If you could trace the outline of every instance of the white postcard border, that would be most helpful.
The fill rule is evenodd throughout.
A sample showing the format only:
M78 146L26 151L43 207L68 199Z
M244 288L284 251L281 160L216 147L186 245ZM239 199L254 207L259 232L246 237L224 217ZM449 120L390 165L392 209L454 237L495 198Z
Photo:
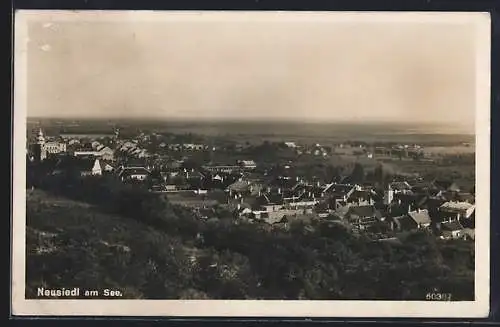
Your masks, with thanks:
M134 316L221 317L408 317L418 318L485 317L489 314L490 272L490 59L490 18L488 13L394 13L282 12L183 12L127 11L32 11L22 10L15 13L14 109L13 184L13 202L12 233L13 237L12 264L12 314L18 315L63 316ZM407 21L455 23L459 22L475 24L477 33L476 78L476 193L480 195L476 199L476 228L475 251L475 301L453 302L397 301L260 301L246 300L242 301L228 300L25 300L25 293L26 161L25 153L27 100L26 96L27 44L28 39L27 22L35 20L47 22L65 20L105 21L120 20L147 21L169 19L223 19L269 19L314 20L329 19L358 22L392 22L401 23Z

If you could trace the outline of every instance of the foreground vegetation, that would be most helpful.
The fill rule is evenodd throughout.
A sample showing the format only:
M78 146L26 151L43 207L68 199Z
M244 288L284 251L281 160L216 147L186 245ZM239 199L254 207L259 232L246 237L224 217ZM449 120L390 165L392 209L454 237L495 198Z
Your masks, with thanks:
M27 202L27 297L34 297L37 287L76 287L97 289L114 288L122 290L125 298L226 299L370 299L423 300L428 292L435 291L452 294L452 300L474 300L474 244L466 241L441 241L425 233L409 234L399 242L377 242L354 236L344 226L334 223L317 221L309 225L298 222L291 225L289 229L268 229L263 225L240 222L227 215L207 221L198 220L186 209L172 204L164 197L151 194L137 186L123 185L111 178L101 177L80 179L62 175L37 182L37 187L47 191L29 190Z

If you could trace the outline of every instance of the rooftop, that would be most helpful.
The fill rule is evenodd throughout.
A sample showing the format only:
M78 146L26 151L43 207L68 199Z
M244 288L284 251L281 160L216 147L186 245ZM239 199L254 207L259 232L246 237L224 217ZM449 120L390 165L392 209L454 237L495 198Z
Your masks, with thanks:
M451 222L446 222L441 224L442 230L445 231L451 231L462 230L465 228L457 221L453 221Z
M417 224L429 224L431 223L431 219L427 210L420 210L416 211L413 211L408 213L409 217L413 219Z
M354 186L349 184L340 184L333 183L326 185L326 186L323 190L323 192L328 193L346 194L354 188Z
M449 201L447 202L446 202L440 206L440 209L456 211L462 211L471 209L474 205L468 202Z

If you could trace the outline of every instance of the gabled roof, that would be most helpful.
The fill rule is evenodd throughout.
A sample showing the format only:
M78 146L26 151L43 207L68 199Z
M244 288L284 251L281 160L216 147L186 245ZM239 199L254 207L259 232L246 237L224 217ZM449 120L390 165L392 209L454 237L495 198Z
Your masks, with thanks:
M475 203L475 197L473 194L469 193L459 193L456 198L458 201L463 202Z
M441 224L441 226L442 230L447 231L453 231L462 230L465 228L457 221L454 221L450 222L445 222Z
M286 198L290 198L294 197L299 198L314 198L312 197L318 198L322 196L323 192L323 188L315 185L308 185L300 183L298 183L290 190L285 191L284 193L284 197Z
M349 192L354 188L354 186L349 184L342 184L333 183L326 185L326 186L323 190L324 193L334 194L345 195Z
M466 202L459 202L449 201L444 203L440 206L440 210L446 211L449 212L460 212L468 210L474 207L474 205L470 203Z
M408 213L408 216L418 224L421 225L429 224L431 223L431 219L427 210L420 210L416 211L413 211Z

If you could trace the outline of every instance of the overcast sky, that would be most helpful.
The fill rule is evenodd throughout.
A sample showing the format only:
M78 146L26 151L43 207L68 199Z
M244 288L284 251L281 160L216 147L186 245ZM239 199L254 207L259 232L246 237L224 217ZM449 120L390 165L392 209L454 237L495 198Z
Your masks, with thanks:
M227 19L227 15L219 19L175 19L163 21L100 20L88 21L50 21L31 22L29 26L28 61L28 116L80 117L247 118L377 121L473 122L474 118L475 98L475 65L474 31L471 24L415 22L399 23L338 21L325 19L295 20L270 16L266 19Z

